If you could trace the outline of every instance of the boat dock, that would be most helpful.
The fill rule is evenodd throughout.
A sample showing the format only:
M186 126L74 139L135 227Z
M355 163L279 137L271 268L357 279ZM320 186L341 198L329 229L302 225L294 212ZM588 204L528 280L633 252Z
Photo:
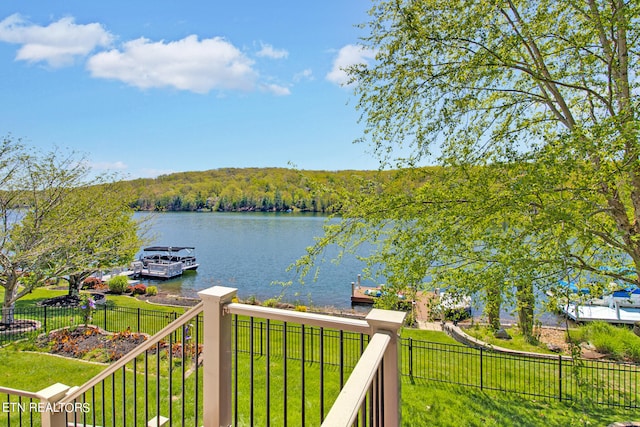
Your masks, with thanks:
M195 248L186 246L153 246L142 249L144 253L139 261L133 263L138 275L142 277L161 279L170 279L181 275L186 271L192 270L195 271L198 267L194 253Z
M568 318L577 322L600 321L617 324L633 324L640 321L640 307L635 307L621 306L617 304L612 307L601 305L578 305L571 303L559 308Z
M403 296L400 294L400 301L414 306L417 321L427 321L438 320L443 316L449 316L456 312L463 317L471 314L471 302L469 298L454 299L445 292L437 291L416 291L415 300L403 300ZM369 287L361 286L360 281L360 275L358 275L358 281L351 283L351 305L373 305L377 298L381 297L385 291L384 285L376 287Z

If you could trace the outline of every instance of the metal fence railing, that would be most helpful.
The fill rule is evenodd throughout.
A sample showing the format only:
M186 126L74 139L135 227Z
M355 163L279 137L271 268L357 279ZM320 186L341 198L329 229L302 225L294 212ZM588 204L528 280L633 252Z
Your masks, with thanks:
M588 402L601 405L630 408L640 408L640 365L610 361L579 359L573 359L562 355L539 357L532 355L505 353L491 350L473 348L460 345L436 343L407 338L401 340L401 374L415 380L422 380L426 382L437 382L476 387L482 390L492 390L529 396L549 400Z
M17 321L28 321L37 323L38 329L23 328L15 331L0 332L0 346L16 340L27 338L61 328L77 326L86 323L97 326L109 332L118 332L128 330L132 332L142 332L152 335L179 317L181 313L176 311L168 312L156 310L102 305L98 305L92 314L91 319L85 320L81 309L74 307L37 307L17 308L13 310L13 318Z
M610 361L579 359L557 356L538 357L505 353L453 344L434 343L410 338L400 338L401 353L400 364L401 374L416 381L447 383L528 396L549 400L585 402L614 407L640 408L640 365ZM340 377L337 383L342 384L345 376L354 367L368 342L369 336L338 330L278 322L267 322L262 319L251 319L241 316L234 316L237 332L233 351L258 358L266 358L268 346L270 358L282 358L286 347L286 359L299 360L303 355L305 364L321 364L334 368ZM98 306L90 323L111 332L127 330L154 334L179 317L179 312L163 312L151 309ZM35 307L14 310L14 319L33 319L40 323L39 330L0 334L0 346L11 341L81 323L79 309L52 307Z
M62 399L56 403L63 408L78 408L64 413L65 421L50 425L115 426L162 426L168 421L174 425L199 427L203 424L202 409L202 375L201 361L203 349L201 330L203 319L201 303L157 332L133 351L127 354L90 380L76 388L70 388Z

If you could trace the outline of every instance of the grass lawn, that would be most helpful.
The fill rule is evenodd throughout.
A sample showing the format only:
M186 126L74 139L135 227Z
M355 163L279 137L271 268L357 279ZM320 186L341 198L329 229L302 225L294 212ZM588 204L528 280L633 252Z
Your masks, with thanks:
M112 304L120 307L137 308L148 310L154 310L162 312L177 312L182 313L186 310L182 307L168 306L152 304L127 295L115 295L107 294L107 304ZM50 298L68 294L67 290L54 289L56 287L42 287L34 290L20 299L16 303L16 309L23 308L33 307L39 302ZM0 298L4 298L4 289L0 287Z
M449 385L417 378L413 381L408 377L402 376L402 426L543 426L608 425L616 421L640 420L640 411L601 406L585 407L568 402L546 401L495 391L482 391L477 388ZM298 425L301 411L304 407L309 425L320 425L319 400L319 375L317 363L305 363L304 401L302 400L301 367L299 361L289 360L285 383L281 357L273 357L267 370L265 357L256 355L253 360L244 352L239 357L239 405L241 416L238 425L248 425L249 402L252 398L256 403L254 424L263 425L266 418L265 399L266 371L270 376L272 412L269 416L275 426L281 424L285 407L290 425ZM42 354L19 352L15 345L0 349L0 385L35 392L56 382L72 385L81 385L102 370L104 366ZM155 374L153 355L150 362L152 379L148 395L153 396L157 377L162 390L163 399L168 396L168 389L176 402L180 402L181 394L179 387L180 369L174 372L172 378L173 384L168 383L168 364L162 359L159 378ZM440 343L465 348L442 332L404 329L401 337ZM338 393L338 371L329 366L324 372L325 394L325 412ZM109 296L111 303L135 309L158 309L168 313L180 308L154 306L127 296ZM66 293L47 289L38 289L19 302L26 306L38 300ZM137 379L138 391L136 397L139 406L144 404L142 379ZM115 382L115 394L122 394L120 376L110 380ZM191 413L194 403L188 400L179 406ZM132 386L127 386L127 401L133 400ZM192 395L194 384L188 381L186 394ZM308 349L307 357L317 352L317 346ZM274 335L272 345L277 348L281 342ZM286 387L288 394L286 405L281 396ZM253 398L248 391L251 380L254 384ZM202 372L201 368L198 388L201 388ZM251 375L251 363L257 368ZM132 377L128 368L126 377ZM4 425L0 413L0 425Z
M78 385L84 383L103 370L106 365L78 361L74 359L63 358L43 353L17 351L14 345L0 349L0 365L2 369L0 373L0 385L7 387L34 392L41 390L57 382L67 383L72 379L74 384L68 385Z
M570 403L558 402L543 402L516 395L497 392L483 392L475 388L433 384L411 384L405 376L402 386L402 426L413 426L455 427L462 426L494 427L549 426L606 426L616 421L640 420L640 412L620 408L594 407L584 408Z
M489 344L499 347L516 350L539 353L554 354L543 343L533 344L527 342L517 327L508 328L507 331L512 338L507 340L496 338L493 331L487 326L479 325L475 325L471 327L463 329L465 333Z
M475 388L450 386L424 382L412 384L407 377L403 377L402 388L402 426L501 426L605 426L620 420L640 420L638 411L601 407L583 408L569 403L553 402L543 402L514 395L495 392L483 392ZM5 368L0 375L0 384L36 392L54 382L68 383L71 377L74 384L81 384L101 370L102 366L40 354L16 352L10 349L3 349L0 353L0 362ZM316 403L318 384L313 368L307 367L306 401L307 417L314 426L318 416ZM272 382L272 420L282 419L282 401L276 398L282 394L282 375L278 375L278 369L274 366ZM264 376L255 376L255 385L258 391L254 396L257 406L254 423L261 425L264 420ZM294 415L300 412L300 397L299 384L289 384L288 413ZM248 397L244 397L240 407L243 414L240 425L248 425ZM288 377L296 379L300 373L299 364L291 362ZM335 372L328 371L324 380L335 383ZM248 376L243 375L241 381L248 381ZM240 387L246 389L246 384L241 383ZM335 389L327 393L335 395ZM265 359L255 362L260 365Z
M437 343L457 345L463 346L463 345L445 333L438 331L424 330L420 329L408 328L403 328L401 332L401 338L406 339L411 338L421 340Z

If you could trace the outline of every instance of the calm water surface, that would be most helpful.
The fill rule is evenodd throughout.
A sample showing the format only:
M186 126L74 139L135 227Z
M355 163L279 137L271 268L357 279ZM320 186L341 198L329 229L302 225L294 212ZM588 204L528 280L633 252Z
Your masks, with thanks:
M350 307L351 283L363 269L364 264L351 255L337 265L329 261L338 253L335 247L328 251L325 262L320 264L320 271L316 281L311 277L306 278L304 286L299 283L295 271L287 271L287 267L305 254L305 249L314 243L314 237L322 236L326 217L307 214L263 213L138 213L139 216L151 216L152 245L181 246L195 246L197 259L200 266L196 272L190 272L179 278L166 281L151 281L144 279L144 283L156 285L162 291L191 296L200 290L217 285L237 288L240 298L256 297L260 300L281 296L284 301L320 306L330 305L341 308ZM290 282L291 286L284 287L273 282ZM376 284L363 282L363 285L372 286Z

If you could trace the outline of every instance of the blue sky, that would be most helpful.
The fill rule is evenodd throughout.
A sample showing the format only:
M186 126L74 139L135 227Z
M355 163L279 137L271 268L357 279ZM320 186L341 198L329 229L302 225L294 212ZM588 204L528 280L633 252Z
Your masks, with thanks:
M128 178L151 177L167 173L231 167L295 167L311 170L376 169L379 162L369 154L367 145L352 142L363 134L352 89L344 86L343 66L371 60L371 54L356 47L362 32L356 25L367 21L371 0L327 0L315 2L284 0L258 1L87 1L3 0L0 4L0 136L12 135L46 151L58 147L85 153L95 171L113 170Z

